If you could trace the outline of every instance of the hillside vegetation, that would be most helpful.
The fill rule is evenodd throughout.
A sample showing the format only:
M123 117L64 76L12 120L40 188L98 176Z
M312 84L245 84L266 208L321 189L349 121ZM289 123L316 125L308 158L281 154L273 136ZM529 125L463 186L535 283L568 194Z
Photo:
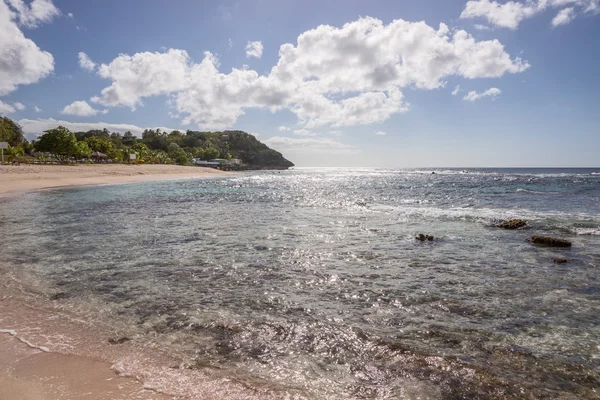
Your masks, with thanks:
M246 169L286 169L295 165L279 153L258 140L252 135L242 131L204 132L188 130L184 133L179 131L166 132L158 130L145 130L140 139L128 131L123 134L111 132L107 129L82 132L72 132L62 126L47 131L31 144L26 141L18 124L4 116L0 121L0 141L7 141L11 147L7 153L14 159L26 154L31 155L37 154L41 159L45 155L61 161L87 159L95 152L103 153L114 162L128 162L131 154L136 154L136 162L186 165L192 163L192 159L207 160L218 159L239 159Z

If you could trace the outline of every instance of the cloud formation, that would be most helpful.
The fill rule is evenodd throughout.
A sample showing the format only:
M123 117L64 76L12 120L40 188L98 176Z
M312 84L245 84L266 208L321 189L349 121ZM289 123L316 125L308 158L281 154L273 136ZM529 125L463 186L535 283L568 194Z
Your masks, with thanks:
M83 52L79 52L78 55L79 62L79 66L84 69L91 72L96 68L96 63L91 60L87 54Z
M298 130L294 130L293 133L294 135L299 136L316 136L316 133L314 133L305 129L300 129Z
M600 10L600 0L527 0L523 2L517 1L510 1L503 3L487 0L471 0L466 3L465 7L460 16L461 19L476 18L484 18L491 24L500 27L512 29L516 29L523 20L531 18L544 11L551 8L558 8L566 6L571 6L560 11L556 17L552 21L553 26L556 26L568 23L574 18L576 13L575 8L579 9L583 13L598 13Z
M50 53L40 50L32 40L26 38L17 25L17 21L24 25L29 26L51 19L52 12L44 11L48 1L33 1L29 7L20 0L11 0L12 11L4 1L0 1L0 96L8 94L16 90L17 86L35 83L47 76L54 70L54 59Z
M19 24L28 28L36 28L41 24L50 22L56 16L60 15L60 11L56 8L51 0L33 0L28 4L23 0L7 0L11 12L15 21L18 21Z
M569 7L562 10L558 12L556 16L552 19L552 24L554 27L567 24L571 22L574 17L575 11L573 7Z
M15 112L15 108L11 105L7 103L5 103L0 100L0 114L8 114L13 113Z
M253 57L260 59L262 57L263 51L263 46L261 41L257 41L251 42L249 41L245 49L246 51L246 55L248 58Z
M462 99L465 100L473 102L476 101L485 97L490 97L495 98L499 95L501 94L501 90L497 88L491 88L483 92L479 93L475 91L471 91Z
M205 129L221 129L231 127L247 108L261 108L276 111L286 109L295 114L306 129L351 126L383 122L395 114L410 110L401 89L408 87L429 90L444 86L446 77L457 76L470 79L481 78L497 78L509 73L519 73L529 68L529 63L519 58L512 58L498 40L477 41L464 30L451 31L444 23L436 29L423 22L394 21L387 25L375 18L362 18L339 27L323 25L299 35L296 45L288 43L280 46L278 62L266 76L246 67L233 69L227 73L219 71L219 61L211 52L205 52L202 62L194 63L185 50L172 49L162 53L138 53L131 56L123 54L98 68L98 75L113 82L91 101L108 106L126 106L133 109L142 104L144 97L169 94L173 99L172 106L182 118L182 124L194 123Z
M85 101L75 101L69 105L65 106L61 113L66 115L85 116L93 116L99 114L107 114L109 110L98 110L93 108Z
M26 106L23 104L19 102L15 102L14 104L13 102L13 105L16 109L20 111L25 110Z
M385 136L386 134L386 132L382 131L377 131L373 134L380 136Z

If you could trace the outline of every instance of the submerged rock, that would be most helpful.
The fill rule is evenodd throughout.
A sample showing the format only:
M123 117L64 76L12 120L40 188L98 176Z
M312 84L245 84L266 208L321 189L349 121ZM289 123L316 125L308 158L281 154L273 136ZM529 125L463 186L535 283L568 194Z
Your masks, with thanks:
M565 258L555 258L553 259L554 263L561 264L567 263L569 261Z
M435 240L435 237L430 235L420 234L419 235L415 237L415 239L423 242L424 241L431 241Z
M518 229L526 226L527 224L527 220L519 219L512 219L510 220L502 221L494 226L505 229Z
M111 345L123 344L124 343L131 340L130 338L126 337L121 337L119 338L109 338L108 341Z
M549 237L543 236L537 236L535 235L531 237L531 242L535 244L543 245L553 247L570 247L573 245L570 241L563 239Z

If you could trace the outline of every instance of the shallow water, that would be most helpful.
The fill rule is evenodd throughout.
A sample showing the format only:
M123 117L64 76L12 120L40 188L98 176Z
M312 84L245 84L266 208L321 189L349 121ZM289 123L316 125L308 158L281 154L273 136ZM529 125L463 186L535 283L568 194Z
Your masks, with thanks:
M5 267L1 273L34 283L47 298L70 304L81 318L112 324L132 336L145 338L182 359L181 367L200 370L217 368L251 388L267 385L283 397L328 398L598 398L600 382L600 179L599 170L439 170L329 169L302 169L279 172L261 172L220 179L175 181L43 191L0 200L0 231ZM572 249L552 249L533 246L525 240L535 233L571 239ZM529 219L529 228L509 232L492 227L494 220L514 217ZM413 240L418 233L434 234L439 240L423 243ZM567 264L554 264L556 257L568 258Z

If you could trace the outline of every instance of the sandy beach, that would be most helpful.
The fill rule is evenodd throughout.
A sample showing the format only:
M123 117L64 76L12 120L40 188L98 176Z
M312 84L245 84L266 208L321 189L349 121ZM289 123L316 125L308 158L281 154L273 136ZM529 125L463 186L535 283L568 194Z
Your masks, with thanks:
M205 177L216 177L227 173L216 169L201 167L169 165L137 165L115 164L96 164L92 165L0 165L0 194L30 190L70 186L129 183L136 182L170 179Z

